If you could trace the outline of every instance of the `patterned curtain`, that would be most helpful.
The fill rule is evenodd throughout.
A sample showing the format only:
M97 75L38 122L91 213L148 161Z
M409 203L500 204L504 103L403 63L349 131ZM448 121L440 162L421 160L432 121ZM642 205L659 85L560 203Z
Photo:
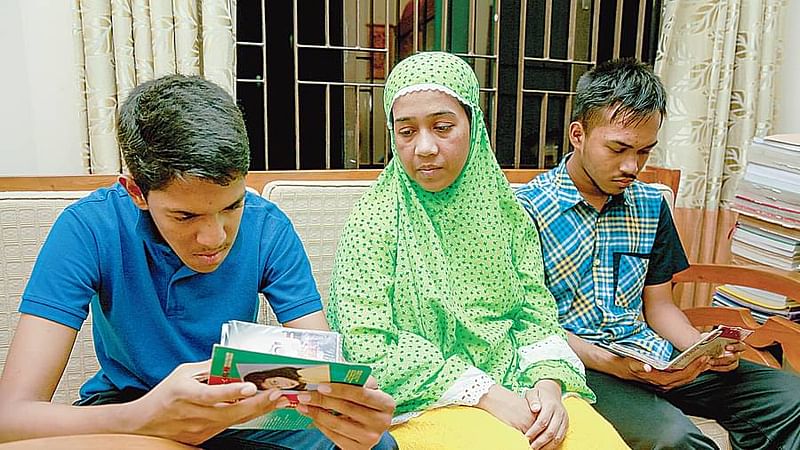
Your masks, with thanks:
M775 111L774 79L780 58L781 14L785 6L783 0L664 0L662 27L655 69L664 82L668 92L668 111L651 164L681 169L680 189L676 201L676 219L683 243L691 260L695 262L729 262L729 232L735 221L735 215L725 208L735 197L736 183L745 170L747 145L753 136L769 134ZM705 292L688 293L681 301L682 306L707 303L707 290L704 286Z
M73 0L73 32L81 96L79 100L81 118L86 125L83 136L84 164L87 173L120 173L122 162L116 139L116 111L130 90L140 83L169 74L199 75L220 85L233 95L235 82L235 33L233 17L236 0L174 0L170 1L130 0Z

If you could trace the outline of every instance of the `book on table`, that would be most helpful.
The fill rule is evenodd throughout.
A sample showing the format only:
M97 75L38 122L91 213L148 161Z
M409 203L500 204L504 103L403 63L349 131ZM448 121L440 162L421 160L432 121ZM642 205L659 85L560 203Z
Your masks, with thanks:
M722 355L727 345L744 340L751 334L752 330L736 327L720 325L705 335L697 342L669 361L658 359L633 346L615 342L598 344L599 345L620 356L633 358L651 366L655 369L667 371L683 369L700 357L704 356L717 357Z
M298 403L298 395L304 392L316 390L319 383L344 383L363 386L372 371L369 366L345 362L342 357L340 334L333 332L277 327L237 321L231 321L223 325L220 344L214 344L208 384L218 384L245 381L254 383L259 390L280 389L289 402L289 407L276 410L234 427L279 430L300 430L314 427L311 419L299 413L295 408Z

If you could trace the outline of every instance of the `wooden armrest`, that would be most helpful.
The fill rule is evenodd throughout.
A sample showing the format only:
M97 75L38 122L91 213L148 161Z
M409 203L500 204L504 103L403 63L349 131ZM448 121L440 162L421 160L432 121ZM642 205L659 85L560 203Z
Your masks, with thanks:
M683 310L692 324L697 327L705 327L723 324L751 329L755 331L744 341L749 347L744 354L745 359L772 367L788 369L796 372L800 372L800 325L781 317L771 317L762 325L757 323L746 308L715 307L696 307ZM779 343L782 349L785 365L778 361L765 348Z
M689 268L673 276L673 283L693 283L730 284L760 289L778 294L784 295L793 300L800 301L800 273L759 266L748 266L721 264L692 264Z

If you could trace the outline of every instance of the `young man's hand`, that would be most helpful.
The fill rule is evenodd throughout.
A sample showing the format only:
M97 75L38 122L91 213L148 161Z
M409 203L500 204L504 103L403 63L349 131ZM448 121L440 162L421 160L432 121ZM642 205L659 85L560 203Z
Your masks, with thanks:
M709 361L710 366L710 370L720 372L728 372L734 370L738 367L740 358L746 347L743 342L737 342L732 344L727 345L723 354L717 357L713 358Z
M281 398L274 400L270 397L272 390L258 392L254 384L242 382L218 385L208 385L199 381L202 376L208 373L210 361L182 364L145 396L131 403L130 418L135 427L130 432L163 437L194 445L200 444L233 425L244 422L278 408L288 405L288 400Z
M649 384L653 385L664 391L668 391L677 387L685 385L691 382L704 371L710 368L708 355L696 359L683 369L663 371L654 369L649 365L632 358L620 357L625 367L625 372L621 378Z
M536 418L534 422L525 433L531 444L531 449L553 450L559 447L566 435L569 423L569 418L562 401L561 385L556 381L545 379L537 382L533 389L528 390L524 395L532 413Z
M363 387L339 383L319 384L317 390L302 393L297 396L300 403L297 407L297 411L313 419L316 427L340 448L344 450L365 450L370 449L379 442L384 432L388 430L396 406L392 397L378 389L375 379L371 377ZM277 398L281 393L272 393L272 397Z
M488 412L506 424L518 430L522 433L526 433L530 429L534 422L535 418L527 401L515 393L500 385L496 384L491 387L487 393L482 396L479 402L476 406Z

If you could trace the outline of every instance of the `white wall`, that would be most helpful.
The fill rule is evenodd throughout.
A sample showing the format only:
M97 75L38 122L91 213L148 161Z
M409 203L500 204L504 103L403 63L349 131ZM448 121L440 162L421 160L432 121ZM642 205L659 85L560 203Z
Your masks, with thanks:
M783 26L784 40L783 64L776 78L777 113L773 131L774 134L785 133L800 133L800 84L798 80L800 76L800 26L796 25L800 22L800 0L791 0L787 3Z
M77 112L78 88L75 81L71 2L47 0L0 0L0 56L3 68L0 72L0 84L2 91L0 102L0 175L79 174L83 173L80 145L80 124Z

